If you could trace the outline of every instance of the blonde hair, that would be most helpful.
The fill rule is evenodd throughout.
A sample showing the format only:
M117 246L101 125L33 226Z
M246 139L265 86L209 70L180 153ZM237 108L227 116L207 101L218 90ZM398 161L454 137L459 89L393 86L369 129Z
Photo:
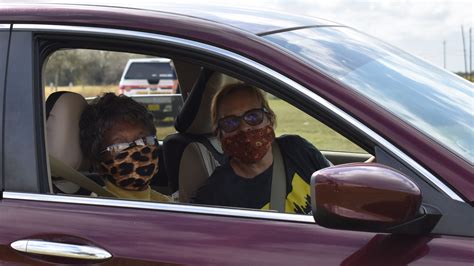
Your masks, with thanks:
M255 95L260 103L262 107L263 107L268 111L267 115L269 119L272 126L275 127L276 125L276 116L274 112L270 107L263 91L251 85L241 82L239 83L235 83L227 85L214 96L212 100L211 107L211 115L213 131L216 132L218 127L217 123L219 119L219 115L218 110L223 99L232 94L238 91L247 91Z

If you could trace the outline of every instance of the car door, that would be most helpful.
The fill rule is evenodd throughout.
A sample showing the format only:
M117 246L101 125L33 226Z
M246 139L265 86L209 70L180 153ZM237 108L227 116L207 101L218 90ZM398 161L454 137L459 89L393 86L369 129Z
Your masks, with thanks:
M8 165L5 170L5 189L0 205L1 263L82 263L103 262L107 264L188 263L221 263L233 261L246 261L255 263L274 260L287 263L309 263L314 259L307 255L314 247L300 247L299 243L308 241L308 230L315 232L313 219L309 216L302 217L289 215L285 218L273 213L262 213L258 211L193 206L176 204L165 204L54 195L49 194L49 183L44 132L44 122L40 76L41 65L39 61L41 51L36 43L39 33L17 25L12 35L12 46L9 59L13 66L7 73L8 79L6 84L7 112L5 121L7 142L3 151L11 155L4 158ZM274 249L284 249L290 251L283 256L278 256ZM253 250L249 257L243 258L240 251L248 253ZM41 34L56 32L45 27ZM73 255L82 252L89 254L81 257ZM362 242L349 249L356 249ZM288 233L295 236L288 239ZM268 252L274 254L268 259ZM325 244L321 241L318 246Z
M269 71L253 77L264 79L274 74L273 82L287 78L248 58L218 48L193 41L161 35L111 29L80 27L53 27L46 25L16 25L12 34L12 43L9 58L10 65L16 65L7 71L3 159L5 163L4 174L4 190L0 204L0 260L6 264L21 263L30 264L53 263L89 263L98 262L106 265L183 264L276 264L280 265L337 264L379 264L387 260L396 264L405 264L416 261L427 265L443 260L466 265L472 258L470 246L473 240L467 238L380 234L365 232L334 230L316 225L312 216L276 213L272 212L174 203L155 203L124 200L51 194L47 153L44 132L44 118L41 77L43 47L37 41L54 39L62 43L92 40L94 44L109 44L124 39L138 42L145 38L149 49L156 49L165 41L169 45L195 53L204 50L219 60L230 60L240 68L252 71L264 69ZM290 89L287 95L297 102L298 89L290 90L294 83L290 82L285 85ZM235 72L235 67L228 66L227 72ZM457 247L450 246L455 242Z

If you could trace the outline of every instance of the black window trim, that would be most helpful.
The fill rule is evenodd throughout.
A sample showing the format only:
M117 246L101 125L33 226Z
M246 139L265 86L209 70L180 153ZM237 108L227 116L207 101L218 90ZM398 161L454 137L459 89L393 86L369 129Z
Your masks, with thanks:
M4 137L4 130L5 98L5 94L7 72L8 68L8 57L10 45L11 29L11 24L0 24L0 35L6 35L6 39L5 37L0 38L0 72L0 116L2 120L0 127L0 141L1 139L0 148L1 152L0 167L0 191L3 191L5 180L4 181L5 175L3 164L4 165Z

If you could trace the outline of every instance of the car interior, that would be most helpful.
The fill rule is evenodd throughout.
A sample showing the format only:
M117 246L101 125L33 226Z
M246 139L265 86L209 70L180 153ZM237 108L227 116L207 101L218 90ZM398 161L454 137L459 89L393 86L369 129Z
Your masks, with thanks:
M184 104L174 121L174 133L168 134L164 139L160 139L162 146L160 157L160 173L158 178L151 183L153 189L171 196L180 203L189 203L199 188L213 172L215 168L226 160L219 143L212 129L210 113L212 96L226 85L242 81L231 76L209 67L174 59L173 61L178 77ZM81 152L79 142L79 121L82 110L88 104L84 96L76 92L67 90L52 93L48 96L45 105L47 117L46 125L47 147L49 155L51 176L50 185L52 193L80 195L92 195L102 197L111 197L110 193L102 187L103 182L98 174L93 172ZM349 162L361 162L374 159L369 153L358 153L339 151L322 151L331 164L337 164Z

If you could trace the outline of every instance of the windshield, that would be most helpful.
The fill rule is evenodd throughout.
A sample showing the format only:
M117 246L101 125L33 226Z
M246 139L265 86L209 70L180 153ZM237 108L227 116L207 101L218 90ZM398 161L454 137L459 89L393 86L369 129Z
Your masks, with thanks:
M352 29L344 27L318 27L274 34L263 37L297 54L315 67L346 84L402 119L466 160L473 164L474 126L473 87L471 83L453 74L433 66L415 57L405 53L382 42Z
M157 78L172 79L176 79L176 75L170 63L150 62L136 62L131 64L125 76L125 79L142 79Z

